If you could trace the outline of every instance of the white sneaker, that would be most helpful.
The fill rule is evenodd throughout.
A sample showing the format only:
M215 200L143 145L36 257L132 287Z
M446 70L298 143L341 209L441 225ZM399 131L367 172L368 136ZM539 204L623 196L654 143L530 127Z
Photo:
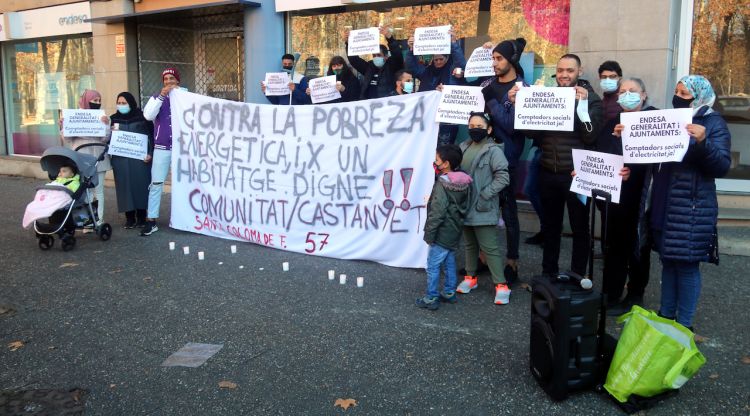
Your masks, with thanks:
M478 278L471 276L465 276L463 281L457 286L456 292L463 294L468 294L472 290L478 288Z
M495 304L503 305L508 304L511 292L510 288L505 284L501 283L496 285L496 293L494 301Z

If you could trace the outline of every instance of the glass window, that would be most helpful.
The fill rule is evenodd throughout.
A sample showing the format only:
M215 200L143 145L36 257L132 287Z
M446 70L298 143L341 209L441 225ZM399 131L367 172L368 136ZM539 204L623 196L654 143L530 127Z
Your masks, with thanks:
M4 42L3 47L4 66L5 71L4 78L8 82L5 100L7 127L9 131L8 149L10 154L39 156L49 147L60 144L58 125L61 108L77 108L78 99L84 90L94 88L93 54L92 37L80 37L14 42Z
M727 122L732 136L731 156L733 161L727 179L750 179L750 31L750 11L746 0L695 0L694 7L693 33L691 63L691 73L703 75L709 79L717 95L713 109L722 114Z
M452 24L458 38L473 38L482 34L479 1L475 0L390 8L384 12L368 10L316 15L309 15L310 11L303 13L292 13L290 19L291 52L299 54L297 70L309 76L321 76L327 69L328 63L334 55L346 56L343 34L346 29L358 29L375 26L393 27L395 39L409 39L416 27L445 25ZM540 0L518 0L504 1L496 0L489 3L489 26L486 32L492 42L523 37L528 41L525 51L534 53L534 80L542 79L545 84L553 85L554 68L558 58L568 51L569 0L558 1Z

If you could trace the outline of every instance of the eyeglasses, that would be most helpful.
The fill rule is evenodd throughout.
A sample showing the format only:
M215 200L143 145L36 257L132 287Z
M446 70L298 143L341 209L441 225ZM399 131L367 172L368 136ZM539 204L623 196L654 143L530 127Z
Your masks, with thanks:
M616 80L620 77L616 74L612 75L599 75L600 79L607 79Z

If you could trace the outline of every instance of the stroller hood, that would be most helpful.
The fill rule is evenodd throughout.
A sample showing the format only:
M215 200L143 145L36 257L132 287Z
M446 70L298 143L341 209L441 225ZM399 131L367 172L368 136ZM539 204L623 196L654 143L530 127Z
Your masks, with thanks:
M97 158L94 156L77 152L68 148L60 146L54 146L45 150L40 160L40 164L42 169L47 172L50 179L56 178L60 168L62 165L71 163L76 166L81 177L91 178L94 182L98 179L96 170ZM92 184L96 185L96 181Z

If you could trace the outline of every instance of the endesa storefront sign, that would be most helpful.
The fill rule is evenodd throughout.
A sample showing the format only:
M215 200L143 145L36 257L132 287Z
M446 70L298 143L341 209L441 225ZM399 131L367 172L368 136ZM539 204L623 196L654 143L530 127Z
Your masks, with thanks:
M65 5L15 12L6 13L0 21L2 28L0 32L0 40L13 40L65 35L92 32L92 24L85 21L91 17L90 2L80 2Z

